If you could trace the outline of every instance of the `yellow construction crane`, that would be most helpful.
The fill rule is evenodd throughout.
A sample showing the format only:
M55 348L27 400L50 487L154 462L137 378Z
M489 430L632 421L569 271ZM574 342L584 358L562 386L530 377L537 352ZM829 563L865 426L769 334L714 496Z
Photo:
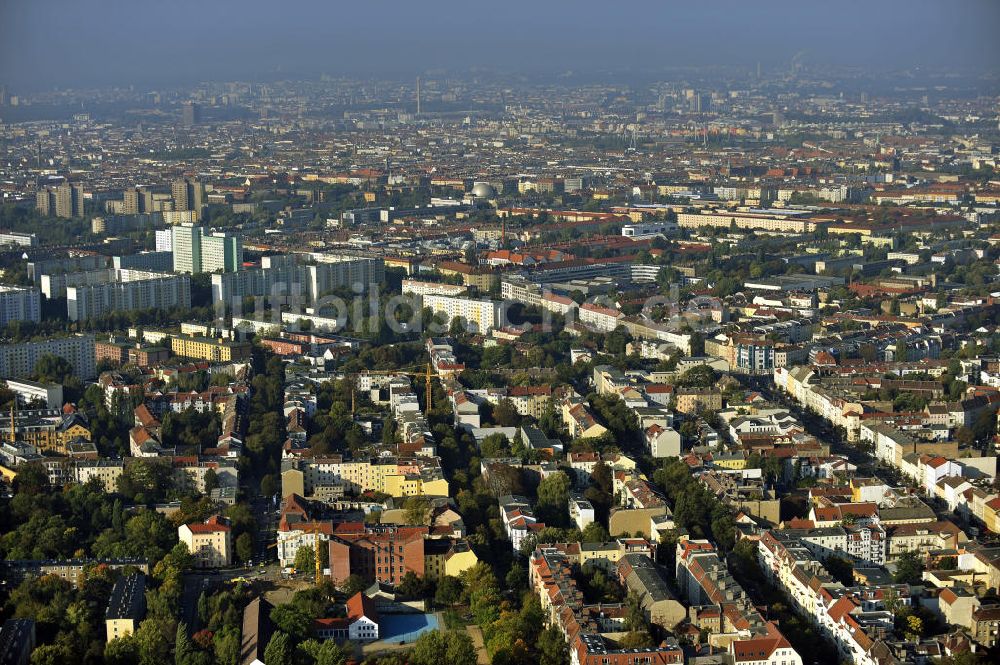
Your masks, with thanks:
M314 534L314 554L315 576L315 584L321 585L324 579L323 572L323 568L320 555L320 543L319 534L322 529L322 525L316 521L303 526L303 532ZM266 549L277 548L277 542L266 545Z
M17 401L16 397L11 401L10 420L10 443L15 445L16 441L16 411Z
M317 586L321 585L323 581L323 570L320 553L320 540L319 536L321 529L321 524L316 521L306 525L304 529L305 533L314 533L314 552L315 574L315 582Z
M399 375L413 377L421 377L425 379L425 408L428 412L432 406L432 386L433 368L429 361L424 370L419 372L403 370L370 370L363 372L353 374L350 376L379 375ZM352 384L352 391L351 412L354 416L356 404L355 388Z

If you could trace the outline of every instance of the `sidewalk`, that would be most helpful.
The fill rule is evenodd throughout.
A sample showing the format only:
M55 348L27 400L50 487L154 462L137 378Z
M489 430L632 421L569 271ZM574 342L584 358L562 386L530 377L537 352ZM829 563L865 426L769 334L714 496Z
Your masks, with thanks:
M485 647L483 635L480 627L476 625L467 625L467 630L477 651L477 665L490 665L490 660Z

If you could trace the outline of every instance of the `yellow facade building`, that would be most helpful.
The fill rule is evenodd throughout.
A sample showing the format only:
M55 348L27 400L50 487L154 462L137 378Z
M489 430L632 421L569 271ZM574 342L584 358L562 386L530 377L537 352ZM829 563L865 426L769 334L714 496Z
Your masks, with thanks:
M171 350L174 354L183 357L201 359L216 362L230 362L250 359L252 346L245 342L232 342L222 339L216 339L194 336L177 336L170 339Z

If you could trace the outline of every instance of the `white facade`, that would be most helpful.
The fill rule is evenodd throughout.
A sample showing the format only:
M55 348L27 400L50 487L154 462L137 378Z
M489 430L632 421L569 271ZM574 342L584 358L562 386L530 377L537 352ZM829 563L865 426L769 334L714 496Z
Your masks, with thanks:
M54 338L37 342L28 342L16 344L0 345L0 378L26 377L31 375L39 358L47 354L57 355L67 360L73 367L77 376L84 380L94 378L96 374L94 339L93 335L78 335L70 337Z
M206 236L201 227L191 224L182 224L171 229L171 249L174 255L173 268L175 272L191 273L210 272L233 272L239 269L243 259L242 243L238 237L224 233L214 233Z
M168 251L172 251L173 247L172 240L172 229L155 230L155 249L157 252Z
M8 388L18 396L20 402L25 404L34 400L40 400L46 403L46 408L61 408L63 404L63 386L59 384L47 384L26 380L7 379L6 383Z
M4 326L13 321L25 321L40 322L40 293L38 289L33 287L0 286L0 326Z
M227 566L232 563L231 532L228 526L201 524L182 524L178 529L179 541L185 543L193 558L193 565L197 568L218 568Z
M67 318L73 322L97 317L117 311L129 311L158 308L165 309L176 307L190 308L191 304L190 278L186 276L172 276L163 278L73 287L67 287Z
M372 641L378 640L379 636L379 624L364 615L351 622L348 631L349 640L353 642Z
M293 529L285 531L277 530L277 554L281 567L293 566L299 547L309 547L316 551L317 533ZM326 547L326 542L329 537L325 534L319 534L321 547Z
M239 269L243 261L243 253L241 240L237 237L229 234L219 233L215 233L201 237L201 271L211 273L219 271L232 272Z
M192 273L201 272L201 241L202 231L200 227L187 223L170 228L172 234L171 245L174 256L173 268L175 272Z
M679 432L672 428L665 428L658 426L653 426L646 431L644 437L651 455L655 458L679 457L681 453L681 438Z
M622 314L616 310L602 307L588 303L586 303L579 307L578 314L580 322L596 331L603 332L612 332L617 328L619 320L622 318Z
M437 295L452 297L463 295L466 291L466 286L436 282L430 282L414 280L402 280L401 291L404 294L411 294L420 296Z
M629 224L622 225L622 236L632 238L646 238L660 236L665 236L677 232L679 228L677 222L665 221Z
M486 333L498 326L500 308L500 304L494 301L431 295L423 297L423 307L430 308L434 314L442 313L450 320L459 317L465 322L467 330L476 333Z
M595 512L591 503L581 497L570 497L569 502L569 513L571 519L581 531L588 525L595 521Z

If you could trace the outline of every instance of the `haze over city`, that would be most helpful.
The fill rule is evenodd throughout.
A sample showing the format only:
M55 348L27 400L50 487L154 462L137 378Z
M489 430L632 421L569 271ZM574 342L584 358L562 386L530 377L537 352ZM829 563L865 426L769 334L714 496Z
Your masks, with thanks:
M658 71L665 68L721 65L783 67L800 51L808 62L824 65L846 65L873 70L959 67L965 72L994 72L1000 56L996 31L1000 25L1000 6L989 0L914 0L819 2L776 0L760 3L725 0L713 2L597 1L473 3L458 1L349 3L308 0L287 6L261 0L210 2L182 0L161 3L112 0L101 2L3 0L0 6L0 79L27 89L74 86L175 84L217 79L259 79L282 76L389 74L408 77L426 70L464 71L476 67L508 74L556 74L570 71L585 77L595 73Z
M0 0L0 665L989 665L1000 660L1000 2L985 0L439 2Z

